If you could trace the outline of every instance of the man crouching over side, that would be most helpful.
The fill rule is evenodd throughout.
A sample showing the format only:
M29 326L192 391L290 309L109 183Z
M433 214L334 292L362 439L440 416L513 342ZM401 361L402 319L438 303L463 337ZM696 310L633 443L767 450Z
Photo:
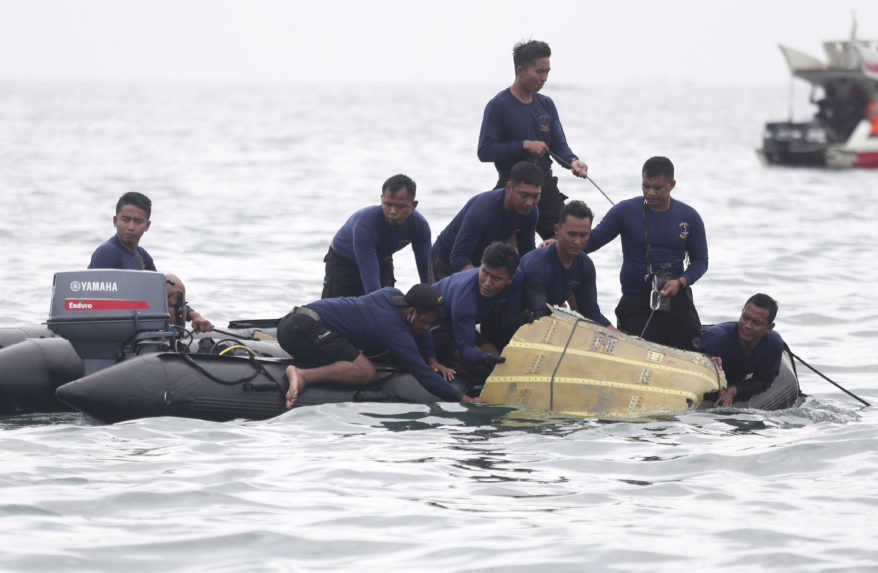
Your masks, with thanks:
M437 322L442 305L442 294L430 284L414 285L405 295L394 287L385 287L363 296L323 299L295 309L279 321L277 332L279 344L303 366L289 366L286 371L289 382L286 404L288 408L293 406L299 394L312 382L325 381L354 385L366 385L375 378L376 368L367 356L390 351L437 401L481 402L481 399L468 397L449 381L455 373L436 360L429 328Z

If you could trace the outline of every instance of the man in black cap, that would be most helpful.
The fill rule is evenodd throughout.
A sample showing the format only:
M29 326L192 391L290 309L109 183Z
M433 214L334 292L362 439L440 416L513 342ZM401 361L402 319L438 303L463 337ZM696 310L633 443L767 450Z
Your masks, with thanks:
M312 382L327 381L364 386L372 381L376 373L375 366L367 356L389 351L437 400L477 402L482 400L466 396L452 382L455 372L437 362L429 328L438 321L442 305L442 294L430 284L416 284L404 295L394 287L385 287L363 296L323 299L295 309L279 321L277 332L279 344L296 359L298 366L289 366L286 371L290 386L286 399L287 407L291 407L302 390Z

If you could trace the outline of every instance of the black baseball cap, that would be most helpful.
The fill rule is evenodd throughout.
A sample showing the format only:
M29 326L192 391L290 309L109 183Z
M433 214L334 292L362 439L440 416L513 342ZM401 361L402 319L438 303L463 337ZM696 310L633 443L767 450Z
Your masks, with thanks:
M443 298L440 291L432 285L425 283L413 285L405 295L395 295L390 298L391 304L397 307L414 307L420 311L440 311L443 305Z

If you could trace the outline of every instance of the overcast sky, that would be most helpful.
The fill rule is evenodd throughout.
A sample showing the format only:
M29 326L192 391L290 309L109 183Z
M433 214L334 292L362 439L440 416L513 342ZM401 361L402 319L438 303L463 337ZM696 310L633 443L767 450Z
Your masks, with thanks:
M0 79L215 80L233 82L293 82L508 83L512 78L511 46L523 37L548 41L553 49L553 83L588 84L664 79L712 83L786 83L788 70L776 46L779 41L822 57L821 41L849 37L853 10L858 15L858 37L878 39L878 0L642 1L482 0L317 2L195 0L0 0Z

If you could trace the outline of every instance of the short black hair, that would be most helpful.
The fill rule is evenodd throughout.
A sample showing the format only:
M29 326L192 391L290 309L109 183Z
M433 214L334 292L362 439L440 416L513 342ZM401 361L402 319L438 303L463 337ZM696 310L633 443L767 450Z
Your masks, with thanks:
M151 200L145 195L140 192L125 192L118 200L116 206L116 215L120 212L124 205L132 205L141 209L145 212L147 220L149 220L151 213Z
M513 187L519 184L525 184L534 185L538 187L542 187L544 180L543 170L534 163L529 161L520 161L515 163L510 171L509 182Z
M745 306L749 304L761 308L768 310L769 315L768 317L769 323L773 323L778 311L778 304L775 299L768 295L763 293L756 293L749 298L745 304Z
M403 174L396 174L387 179L382 186L382 194L389 192L392 194L396 193L404 188L408 192L409 199L414 200L416 193L416 183L409 177Z
M509 272L510 276L514 276L518 266L520 258L518 252L512 247L505 243L499 241L495 241L488 245L483 252L481 262L482 265L494 268L505 267Z
M669 181L674 181L674 166L669 158L662 156L653 156L646 161L643 166L642 174L648 177L664 176Z
M568 216L571 216L576 218L593 220L593 213L586 203L580 200L573 200L564 205L559 215L558 224L561 225L565 222Z
M513 49L513 59L516 70L520 67L525 67L533 63L540 58L551 57L551 50L548 44L545 42L534 40L530 40L517 43Z

